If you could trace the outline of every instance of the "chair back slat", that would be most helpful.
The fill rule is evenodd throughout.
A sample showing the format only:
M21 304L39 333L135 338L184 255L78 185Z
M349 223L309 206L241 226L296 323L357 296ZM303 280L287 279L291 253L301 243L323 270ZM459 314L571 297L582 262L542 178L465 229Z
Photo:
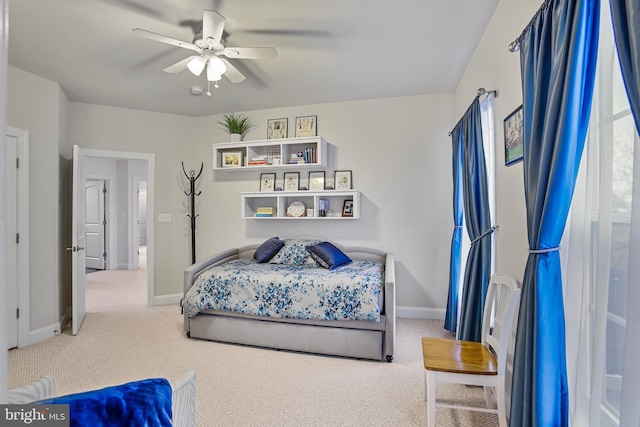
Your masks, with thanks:
M497 358L498 366L498 375L505 375L506 367L506 360L509 341L512 333L514 314L520 298L520 290L515 279L507 275L494 274L491 278L489 285L484 309L483 322L483 336L482 341Z

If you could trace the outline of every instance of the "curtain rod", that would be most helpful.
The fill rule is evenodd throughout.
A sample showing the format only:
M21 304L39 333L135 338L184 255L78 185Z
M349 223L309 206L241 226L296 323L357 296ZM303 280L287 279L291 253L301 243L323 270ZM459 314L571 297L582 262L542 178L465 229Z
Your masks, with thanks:
M494 98L498 96L498 91L496 90L491 90L487 91L485 88L481 87L477 89L477 94L476 98L486 94L487 95L493 94ZM448 136L451 136L453 131L448 132ZM458 121L454 127L455 128L458 124L461 121Z

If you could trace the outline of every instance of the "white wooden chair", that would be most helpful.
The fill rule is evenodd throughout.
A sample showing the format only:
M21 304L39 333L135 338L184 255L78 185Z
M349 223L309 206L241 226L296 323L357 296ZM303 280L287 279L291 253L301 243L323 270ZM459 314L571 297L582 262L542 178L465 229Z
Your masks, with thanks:
M505 404L505 376L509 341L512 335L513 319L520 297L520 290L515 279L509 276L494 274L489 283L484 309L481 343L441 338L423 337L422 341L425 371L425 399L428 405L428 427L435 427L435 412L437 406L483 412L498 413L500 427L507 427ZM457 383L484 387L487 408L465 406L441 403L436 400L436 382ZM495 394L497 409L493 406L492 390Z

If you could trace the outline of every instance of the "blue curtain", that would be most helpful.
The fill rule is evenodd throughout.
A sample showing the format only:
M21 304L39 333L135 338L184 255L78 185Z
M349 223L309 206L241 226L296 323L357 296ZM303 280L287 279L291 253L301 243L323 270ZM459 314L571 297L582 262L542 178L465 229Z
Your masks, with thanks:
M640 133L640 3L636 0L610 0L613 25L617 50L620 62L622 73L636 127Z
M461 174L462 170L461 159L461 140L460 142L462 124L459 123L452 132L452 168L453 174L453 211L454 227L451 244L450 267L449 289L444 328L452 332L456 332L457 328L458 300L458 288L460 277L460 272L462 240L463 202L461 184Z
M483 143L480 104L477 96L461 120L462 130L461 138L462 160L462 179L465 222L471 242L471 246L467 259L463 284L459 331L458 339L480 342L482 337L482 324L484 304L491 271L491 235L492 231L488 195L486 168Z
M527 427L568 426L568 394L566 368L565 329L559 247L570 205L587 129L593 92L598 38L599 0L547 0L519 38L523 96L523 166L529 249L529 255L524 273L513 367L510 421L510 426Z

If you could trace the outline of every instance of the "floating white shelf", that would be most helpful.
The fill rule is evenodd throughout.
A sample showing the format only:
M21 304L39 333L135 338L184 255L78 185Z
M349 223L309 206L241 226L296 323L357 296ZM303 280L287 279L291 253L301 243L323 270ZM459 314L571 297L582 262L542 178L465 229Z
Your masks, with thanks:
M303 220L331 220L358 219L360 215L360 190L326 190L324 191L286 191L249 192L241 193L241 217L245 219L257 219L261 220L270 219ZM295 201L301 202L305 207L305 216L295 217L287 216L287 207ZM259 207L266 208L272 208L275 212L274 216L268 217L255 216ZM351 216L342 216L345 201L352 201ZM327 206L327 215L334 214L333 216L320 216L320 210L321 200L326 200ZM312 210L313 216L306 216L307 208Z
M321 167L326 167L328 143L321 137L302 137L298 138L272 139L213 144L213 170L238 171L276 169L295 169ZM290 164L291 156L298 153L307 154L307 162ZM253 158L265 158L269 164L257 165L248 165Z

